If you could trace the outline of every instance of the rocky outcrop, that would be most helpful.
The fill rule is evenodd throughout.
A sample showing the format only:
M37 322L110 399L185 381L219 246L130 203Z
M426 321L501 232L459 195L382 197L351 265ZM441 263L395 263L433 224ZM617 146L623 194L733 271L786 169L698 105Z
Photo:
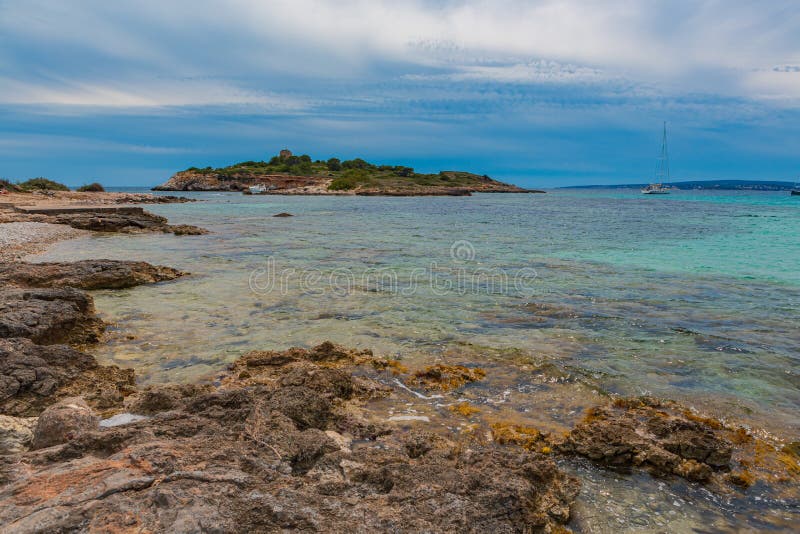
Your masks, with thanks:
M35 450L65 443L98 428L100 420L81 397L73 397L64 399L46 408L38 418L33 434L31 449Z
M12 212L7 212L0 218L0 222L38 222L67 225L77 229L108 233L129 233L150 232L173 233L177 235L199 235L208 234L207 230L192 225L169 225L167 219L149 212L139 207L117 207L98 206L90 208L64 207L18 208Z
M229 177L214 173L186 171L182 171L175 174L165 183L153 188L154 191L241 191L247 188L250 183L254 183L250 176L236 177Z
M108 410L115 407L121 407L124 397L134 392L134 370L120 368L116 366L99 366L94 357L64 345L38 345L26 339L0 339L0 413L13 416L38 416L43 409L63 398L80 395L92 406L99 410Z
M362 404L375 396L388 394L385 388L355 369L374 359L368 354L325 344L312 350L294 349L286 352L252 353L235 364L215 388L158 387L131 398L129 405L168 409L126 425L76 432L66 443L16 456L13 462L2 464L4 484L0 490L0 522L15 533L75 530L181 532L213 530L259 532L289 530L318 531L352 530L412 532L479 531L550 531L569 520L570 507L578 492L578 481L562 472L548 456L494 444L465 447L436 432L411 432L399 427L376 435Z
M657 476L673 474L697 481L708 481L715 470L729 470L733 445L706 422L692 420L681 414L663 410L661 404L651 399L638 399L630 401L623 401L614 406L593 408L585 421L574 428L560 447L562 452L584 456L601 465L626 471L637 466Z
M63 214L54 216L55 222L68 225L74 228L99 232L118 232L122 233L149 232L175 233L177 235L206 235L209 231L190 225L179 225L175 226L169 225L167 219L140 209L140 212L122 213L91 213L81 213Z
M105 327L104 324L95 314L93 299L82 291L71 288L53 288L33 289L10 288L0 290L0 338L27 338L39 344L83 344L97 342Z
M119 289L172 280L187 274L176 269L162 266L156 266L143 262L108 260L89 260L67 263L0 263L0 287L11 285L40 288L71 287L88 290L101 289Z

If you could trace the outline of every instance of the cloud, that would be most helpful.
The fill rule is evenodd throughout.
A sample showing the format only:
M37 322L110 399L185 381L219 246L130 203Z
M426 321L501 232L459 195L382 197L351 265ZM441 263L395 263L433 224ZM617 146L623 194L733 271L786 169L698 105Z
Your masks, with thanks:
M438 170L439 166L468 168L511 179L538 174L590 176L606 180L637 176L650 167L653 138L662 120L674 123L676 165L695 159L699 168L722 167L733 173L761 169L765 157L774 168L796 166L797 123L800 111L800 13L793 0L756 3L743 0L537 0L117 0L0 0L0 145L5 173L63 175L78 182L97 165L105 170L125 165L130 176L153 183L164 179L163 171L198 164L223 164L267 154L285 144L315 155L363 156Z
M392 2L383 0L235 0L224 2L211 0L114 2L88 0L66 3L48 0L0 3L0 28L6 45L0 55L7 80L0 89L0 103L142 106L248 103L297 106L263 92L304 94L328 82L441 74L452 82L469 83L475 79L535 83L627 80L628 85L658 85L666 95L697 91L747 97L798 98L800 93L795 83L767 73L774 65L800 63L800 15L789 0L761 4L721 1L599 2L577 0Z

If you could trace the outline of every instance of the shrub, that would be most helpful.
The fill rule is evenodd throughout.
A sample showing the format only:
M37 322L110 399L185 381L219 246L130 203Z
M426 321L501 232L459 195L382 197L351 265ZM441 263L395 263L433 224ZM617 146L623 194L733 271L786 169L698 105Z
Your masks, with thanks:
M100 184L96 182L86 185L84 185L78 188L77 191L82 192L105 192L104 187Z
M21 189L14 184L9 181L4 179L0 179L0 190L5 190L11 192L17 192Z
M351 190L362 184L369 182L369 178L364 170L357 169L349 169L341 176L332 181L328 188L330 190Z
M345 161L341 164L343 169L366 169L373 168L375 167L364 160L360 158L355 158L357 159L349 160Z
M19 188L26 191L46 190L61 191L69 191L68 187L60 183L41 177L37 177L18 184Z
M397 166L393 168L394 175L402 177L409 177L414 175L414 169L410 167Z
M288 172L294 175L300 175L305 176L313 174L313 169L310 162L302 161L302 162L288 167Z
M342 168L341 161L337 158L331 158L326 162L328 170L333 171L340 171Z
M351 190L355 188L358 184L358 182L352 178L343 176L334 179L331 183L327 189L335 191L342 190Z

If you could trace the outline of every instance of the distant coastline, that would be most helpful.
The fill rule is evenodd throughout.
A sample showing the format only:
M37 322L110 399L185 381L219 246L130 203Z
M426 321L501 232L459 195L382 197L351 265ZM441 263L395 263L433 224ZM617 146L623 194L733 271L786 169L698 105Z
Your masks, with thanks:
M736 190L759 191L787 191L792 190L794 185L792 182L778 181L734 180L708 180L704 181L690 181L672 182L667 185L680 190ZM638 189L648 185L644 183L634 184L596 185L566 186L558 188L560 189Z

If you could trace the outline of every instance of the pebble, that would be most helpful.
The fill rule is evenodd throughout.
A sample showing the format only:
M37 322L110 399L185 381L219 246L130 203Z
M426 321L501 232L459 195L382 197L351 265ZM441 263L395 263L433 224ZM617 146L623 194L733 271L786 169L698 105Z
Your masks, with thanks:
M65 225L33 222L12 222L0 224L0 261L15 261L25 255L43 251L45 246L60 240L73 238L84 235L84 231L75 229Z

